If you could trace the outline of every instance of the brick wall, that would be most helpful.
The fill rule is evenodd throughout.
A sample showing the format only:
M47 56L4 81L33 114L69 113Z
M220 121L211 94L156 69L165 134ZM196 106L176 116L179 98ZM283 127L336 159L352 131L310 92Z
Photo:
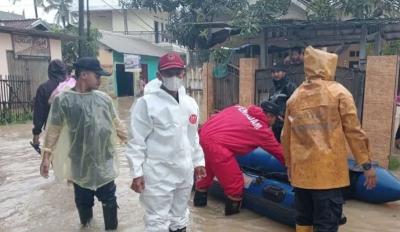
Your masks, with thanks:
M397 56L369 56L367 61L366 78L364 97L363 120L363 126L369 138L373 159L379 162L381 166L388 167L389 160L389 156L391 152L392 129L394 110L394 100L396 88L397 64Z

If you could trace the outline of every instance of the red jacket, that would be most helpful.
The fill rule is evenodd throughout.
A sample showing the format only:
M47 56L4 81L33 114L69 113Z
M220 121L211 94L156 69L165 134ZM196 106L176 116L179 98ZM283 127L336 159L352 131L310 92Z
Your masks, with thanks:
M214 142L227 148L235 154L247 154L259 146L277 158L282 163L284 163L283 152L282 148L275 138L273 132L269 126L265 114L261 108L253 105L247 108L239 105L235 105L227 108L212 117L201 127L200 134L200 141Z

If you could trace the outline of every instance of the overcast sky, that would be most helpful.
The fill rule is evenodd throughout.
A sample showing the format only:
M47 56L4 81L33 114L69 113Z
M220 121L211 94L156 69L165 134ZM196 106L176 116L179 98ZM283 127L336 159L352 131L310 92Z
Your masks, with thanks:
M14 4L12 4L12 0L0 0L0 11L10 12L18 14L22 14L23 11L25 11L25 17L28 18L35 18L34 7L33 0L20 0L18 1ZM55 13L53 12L45 13L42 9L38 8L38 12L39 18L41 18L50 23L53 23Z
M22 14L23 11L25 11L25 18L33 18L35 17L33 0L18 0L15 4L11 4L13 0L0 0L0 11L10 12L18 14ZM90 0L89 4L92 10L99 9L117 9L121 7L118 4L118 0ZM40 8L38 8L38 16L46 21L50 23L54 23L54 19L55 11L46 13ZM78 6L78 0L74 0L73 9L77 10ZM86 1L85 2L86 5Z

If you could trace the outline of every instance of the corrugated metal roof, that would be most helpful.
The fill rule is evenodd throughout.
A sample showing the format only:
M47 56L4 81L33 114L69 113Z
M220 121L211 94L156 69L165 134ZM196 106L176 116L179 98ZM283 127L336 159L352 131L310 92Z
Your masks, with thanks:
M40 19L22 19L6 20L0 19L0 24L1 26L12 27L22 29L36 29L44 31L48 31L49 30L49 26L45 22Z
M149 56L160 57L169 51L159 47L147 41L134 37L127 35L119 34L107 31L100 30L102 37L99 41L104 45L118 52L123 53L139 55L145 55Z
M78 40L78 37L65 34L50 32L43 31L32 29L24 29L9 27L4 26L0 26L0 32L4 32L12 34L22 34L27 35L42 36L50 38L58 39L63 40Z

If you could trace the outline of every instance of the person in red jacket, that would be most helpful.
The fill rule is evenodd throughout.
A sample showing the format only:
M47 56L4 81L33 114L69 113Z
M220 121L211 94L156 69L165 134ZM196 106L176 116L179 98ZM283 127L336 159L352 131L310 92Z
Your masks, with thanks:
M276 112L279 112L277 105L272 103L267 104L263 103L263 108L252 105L247 108L239 105L232 106L227 108L213 116L204 124L200 130L200 143L203 149L205 156L207 176L196 182L196 189L194 199L194 206L199 207L203 207L207 205L207 190L212 184L214 178L216 176L226 195L225 210L225 215L230 215L239 213L243 194L244 184L244 179L238 163L234 156L238 154L246 154L258 147L262 148L273 155L282 163L284 163L282 146L278 143L270 126L276 118Z

